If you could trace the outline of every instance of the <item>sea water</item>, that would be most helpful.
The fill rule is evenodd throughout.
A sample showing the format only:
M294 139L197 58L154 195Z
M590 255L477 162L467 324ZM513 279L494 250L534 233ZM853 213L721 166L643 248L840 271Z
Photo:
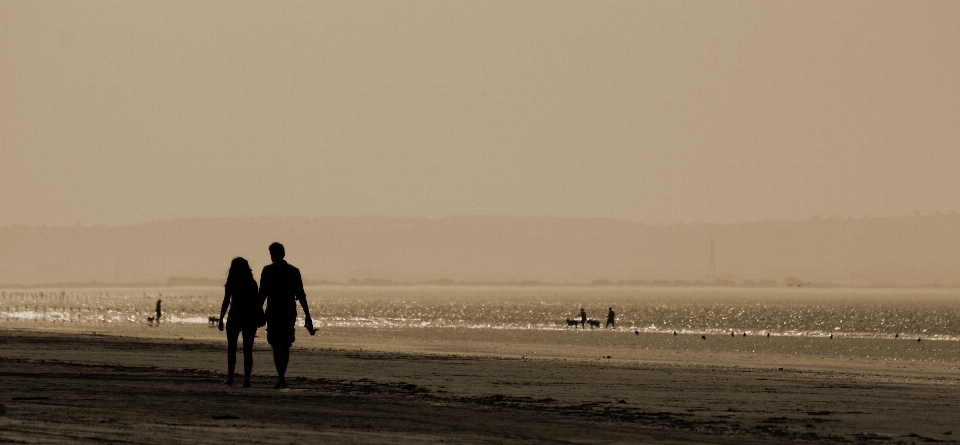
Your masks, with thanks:
M305 289L316 326L378 329L401 328L455 328L477 330L569 330L567 319L578 319L581 308L604 327L610 307L616 314L616 327L636 332L683 333L827 337L891 338L900 337L960 341L960 289L842 289L809 287L757 288L710 287L520 287L414 286L380 287L356 286L318 286ZM186 325L207 324L210 316L218 316L223 298L223 288L204 288L0 289L0 323L35 323L47 326L61 325L112 326L150 325L157 300L162 300L162 323Z

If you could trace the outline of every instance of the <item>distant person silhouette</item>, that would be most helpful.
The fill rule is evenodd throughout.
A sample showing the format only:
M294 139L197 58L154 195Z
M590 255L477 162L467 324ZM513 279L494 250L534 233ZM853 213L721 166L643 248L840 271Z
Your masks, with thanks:
M582 307L580 311L581 325L583 329L585 329L585 325L587 320L587 316L583 308Z
M253 363L253 345L257 330L260 325L258 304L259 302L258 287L247 260L241 257L237 257L232 260L224 288L225 292L220 312L219 330L224 331L224 315L227 314L226 328L228 344L227 358L228 366L228 376L225 382L228 386L233 384L236 364L236 355L239 335L243 334L244 380L243 387L250 387L250 379ZM227 311L229 305L229 314Z
M608 326L613 326L614 330L615 328L615 312L611 309L613 308L608 308L609 310L604 328Z
M286 387L285 374L288 365L290 348L295 340L295 327L297 316L296 304L298 300L304 312L306 328L312 336L315 332L309 310L299 270L284 260L285 250L282 244L274 242L269 247L272 264L263 267L260 283L259 303L267 302L266 312L267 340L273 349L274 361L278 375L278 381L274 387L278 389Z
M162 312L161 309L161 301L163 300L158 299L156 305L156 311L155 320L158 325L159 325Z

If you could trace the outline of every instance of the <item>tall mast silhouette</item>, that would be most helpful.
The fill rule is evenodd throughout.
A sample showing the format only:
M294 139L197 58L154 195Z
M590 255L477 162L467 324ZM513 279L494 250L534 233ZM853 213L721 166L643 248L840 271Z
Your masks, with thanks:
M709 271L711 281L716 281L716 274L715 257L714 240L712 237L711 242L710 256Z

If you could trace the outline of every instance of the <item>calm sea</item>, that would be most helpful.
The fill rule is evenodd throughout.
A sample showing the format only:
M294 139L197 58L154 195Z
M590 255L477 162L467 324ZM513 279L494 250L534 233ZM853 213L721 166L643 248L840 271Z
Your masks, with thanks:
M615 310L617 327L644 332L717 333L744 332L754 335L829 336L892 338L898 335L947 340L960 340L960 290L775 288L703 288L681 287L647 288L589 287L348 287L326 286L306 289L316 326L382 328L455 328L513 330L568 330L565 319L578 317L581 306L590 318L605 322L608 308ZM176 288L132 289L87 289L0 290L0 322L56 324L147 324L158 299L162 301L164 323L206 324L210 316L218 315L223 296L221 288Z

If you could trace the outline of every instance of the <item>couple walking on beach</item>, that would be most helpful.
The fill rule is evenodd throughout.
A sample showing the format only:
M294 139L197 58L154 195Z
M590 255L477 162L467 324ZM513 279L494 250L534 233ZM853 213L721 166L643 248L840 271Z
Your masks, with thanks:
M220 314L219 330L224 331L224 315L227 314L226 328L228 343L228 377L225 383L232 386L235 369L238 337L242 334L244 362L244 387L249 387L253 363L252 353L254 340L258 328L266 325L268 342L273 350L273 356L278 378L275 388L286 388L285 374L289 359L290 348L295 340L295 326L297 315L296 304L298 300L303 310L306 328L313 336L315 331L308 307L299 270L284 260L285 250L282 244L274 242L268 247L272 263L263 268L259 289L247 260L239 256L232 260L225 286L225 293ZM266 312L262 309L266 302Z

